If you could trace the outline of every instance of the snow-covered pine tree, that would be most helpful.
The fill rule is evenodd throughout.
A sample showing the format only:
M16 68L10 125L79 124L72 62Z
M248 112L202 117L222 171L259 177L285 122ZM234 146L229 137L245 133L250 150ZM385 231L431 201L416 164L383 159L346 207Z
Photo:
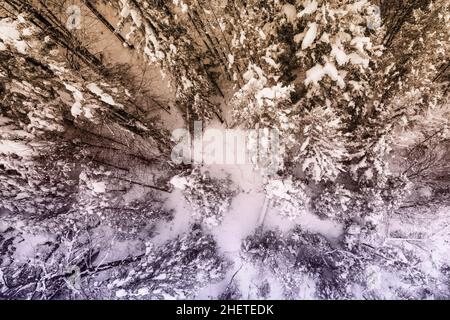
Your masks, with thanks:
M311 111L306 111L299 122L302 131L298 138L302 143L300 147L293 149L292 162L300 165L302 170L307 177L313 181L318 183L322 181L333 181L345 170L343 162L347 158L346 141L346 137L343 132L343 126L341 121L330 106L326 106L313 108Z
M33 26L24 20L7 20L2 20L2 26L10 28L11 32L6 36L2 36L2 40L7 49L0 51L1 59L2 102L1 106L2 126L2 147L0 151L3 159L2 170L8 177L4 191L12 193L3 199L12 200L19 195L22 199L41 199L37 195L29 194L19 188L20 184L27 187L49 182L53 185L40 187L44 193L59 189L63 192L70 192L73 181L64 181L63 176L72 176L83 157L82 151L95 155L94 149L113 148L125 149L129 157L150 161L164 156L164 151L168 149L163 140L155 141L151 137L155 129L131 113L132 107L128 104L125 88L117 89L104 82L98 84L85 80L58 61L58 53L54 51L54 56L42 58L42 50L46 50L46 42L39 42L40 37L45 36L38 32L33 34ZM51 169L61 173L61 181L49 181L59 176L46 177L46 171ZM135 145L124 143L117 138L120 134L123 139L135 139ZM115 126L117 134L108 135L108 130ZM108 144L98 147L93 141L105 142ZM64 193L60 193L60 200L68 196ZM32 183L34 174L39 181ZM52 198L57 199L53 193L48 193ZM48 156L61 158L51 160ZM13 187L18 182L16 192ZM68 154L74 154L71 160ZM17 205L21 202L18 198Z
M182 235L176 239L169 241L160 247L154 247L152 243L148 243L145 253L141 258L132 264L132 269L125 268L119 271L120 276L109 284L109 288L115 292L115 298L131 298L160 300L167 299L188 299L196 296L199 290L212 282L218 282L224 278L228 262L221 257L217 250L216 244L212 236L204 234L199 225L194 225L189 233Z
M217 92L217 86L206 69L203 62L209 57L196 42L189 30L187 25L190 18L188 10L184 3L177 2L171 3L166 3L156 0L151 6L141 1L127 0L122 0L112 2L120 13L119 31L124 25L129 24L131 32L127 35L127 39L138 46L150 63L159 62L164 76L168 75L176 91L177 104L185 114L186 119L193 120L208 120L216 115L220 117L217 106L210 100Z
M294 220L302 215L306 211L309 200L306 195L305 191L305 187L301 182L290 177L283 178L285 179L277 178L273 178L268 180L265 186L266 197L272 207L279 212L279 214L287 218Z
M194 168L192 171L173 177L171 182L174 187L182 190L183 196L191 207L193 216L201 223L210 228L217 227L221 223L231 204L233 197L236 192L230 179L219 179L211 177L210 172L204 172L199 168Z

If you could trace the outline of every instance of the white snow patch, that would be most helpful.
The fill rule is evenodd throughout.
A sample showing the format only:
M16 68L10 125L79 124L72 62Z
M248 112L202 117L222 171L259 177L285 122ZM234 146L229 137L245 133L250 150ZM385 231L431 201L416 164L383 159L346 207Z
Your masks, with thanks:
M263 207L265 195L261 192L254 192L248 193L241 193L234 198L229 212L225 215L221 225L212 231L222 252L226 253L233 257L238 256L241 246L243 240L254 232L258 226L259 217Z
M354 37L351 41L351 43L350 44L354 46L360 53L365 54L365 48L370 49L372 46L370 38L366 37Z
M291 4L285 4L284 6L283 4L282 10L286 17L289 23L294 24L297 18L297 14L295 6Z
M7 155L14 154L18 155L22 157L28 157L32 155L33 154L33 150L23 142L15 141L4 140L0 140L0 154L3 154L2 153Z
M322 79L327 75L334 81L336 81L340 88L345 88L345 83L343 77L341 76L333 63L328 62L323 66L319 64L308 70L306 74L305 85L313 84L317 86Z
M302 43L302 50L304 50L308 48L313 44L315 39L316 39L317 35L318 28L317 23L314 22L310 24L307 32L306 33Z
M150 291L149 290L148 288L140 288L137 292L137 294L135 295L139 296L143 296L148 295Z
M128 294L126 290L122 289L121 289L117 291L116 292L115 294L117 298L123 298L127 296Z
M186 186L188 183L186 177L174 176L170 181L170 182L176 189L185 190Z
M318 8L318 4L316 0L308 0L303 3L304 8L300 13L299 11L298 17L302 17L306 15L310 15L314 13Z
M332 45L332 49L331 56L335 58L336 62L341 66L345 65L349 60L349 58L345 52L341 47L341 46L336 45Z
M25 36L30 36L34 33L33 32L31 28L27 28L22 30L22 34Z
M162 245L167 241L175 238L179 235L189 231L190 227L194 221L194 219L189 204L185 201L182 190L178 189L174 189L165 201L165 209L172 210L174 214L174 218L170 222L163 221L156 226L155 232L156 236L152 239L152 243L156 246Z
M355 53L351 53L348 57L349 58L351 63L355 65L361 65L366 68L369 66L369 59L364 58L359 55L360 54Z
M64 83L65 86L68 91L72 92L75 101L71 109L71 114L76 118L80 116L83 112L83 108L82 103L84 100L83 94L76 88L72 85ZM91 115L90 111L88 115Z
M161 274L153 278L153 280L163 280L167 279L167 275L165 274Z
M7 20L0 20L0 39L1 39L6 42L7 41L15 41L20 39L20 33L17 29L17 23L15 22L11 22Z
M20 40L20 33L17 27L17 21L11 21L7 19L2 19L0 22L0 38L5 44L9 44L15 46L18 51L23 54L26 54L28 46L24 41ZM2 47L5 47L4 43Z
M98 194L105 193L106 191L106 186L105 182L93 182L91 185L94 192Z
M228 60L230 67L231 69L231 67L234 63L235 60L234 55L230 54L228 54Z
M123 107L122 105L118 104L114 101L113 97L103 91L97 84L93 83L90 84L86 86L91 92L92 93L96 95L104 102L110 105L119 107Z
M14 253L14 259L17 261L26 263L26 262L35 257L36 251L37 246L44 243L50 239L42 234L23 234L23 241L19 242L20 243L15 244L16 249Z

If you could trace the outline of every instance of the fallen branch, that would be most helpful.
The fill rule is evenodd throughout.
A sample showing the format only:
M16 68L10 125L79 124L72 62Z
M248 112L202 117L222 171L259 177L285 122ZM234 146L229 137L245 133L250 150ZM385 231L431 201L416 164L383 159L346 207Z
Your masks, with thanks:
M154 189L160 191L167 193L171 193L171 190L167 189L165 189L155 186L146 184L139 182L134 181L124 178L115 177L116 179L127 182L138 185L148 188Z

